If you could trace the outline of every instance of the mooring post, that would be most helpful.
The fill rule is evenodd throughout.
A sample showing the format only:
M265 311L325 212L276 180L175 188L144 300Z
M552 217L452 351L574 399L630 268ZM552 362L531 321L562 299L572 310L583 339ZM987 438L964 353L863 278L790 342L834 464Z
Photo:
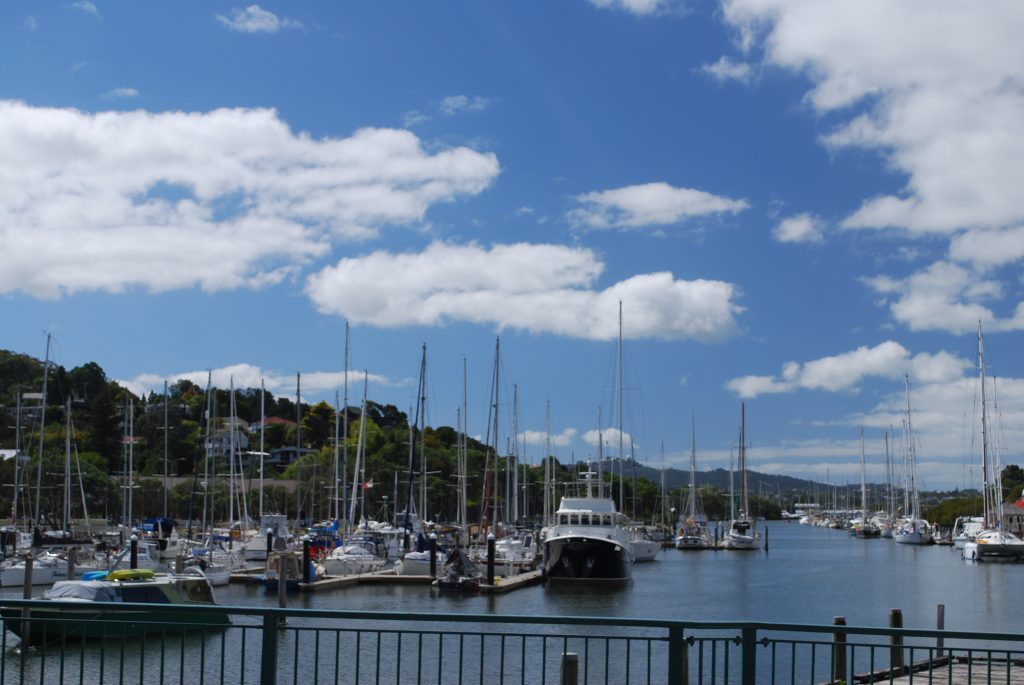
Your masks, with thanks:
M76 556L77 548L73 547L68 550L67 562L68 566L68 580L73 580L75 576Z
M837 630L833 635L833 657L832 682L846 682L847 659L846 650L846 632ZM845 617L838 616L833 619L833 626L847 626Z
M303 565L302 578L302 583L308 585L311 581L311 574L310 570L311 564L311 556L310 552L311 548L311 541L308 535L303 537L303 548L302 561Z
M769 536L768 527L766 524L765 529L765 541L764 548L765 552L769 552Z
M23 599L32 599L32 577L34 558L31 552L27 552L24 559ZM27 606L22 609L22 635L26 636L30 636L30 625L29 620L30 611ZM23 653L27 650L22 649Z
M938 604L937 606L936 629L941 631L945 629L945 604ZM937 656L942 657L944 653L944 638L940 635L936 639Z
M279 608L286 609L286 587L288 571L290 571L291 562L291 557L284 554L277 555L278 603ZM269 569L269 557L268 559L268 571Z
M488 534L487 539L487 584L493 586L494 584L495 546L495 537L493 532Z
M900 669L904 666L903 643L903 639L902 635L893 634L890 639L891 643L890 657L891 669ZM894 608L890 610L889 623L890 628L902 629L903 625L902 610Z
M138 568L138 537L134 533L130 538L130 568L134 570Z
M266 532L266 550L268 562L271 553L273 549L273 529L268 528Z
M562 654L560 674L560 685L577 685L578 681L578 653L567 652Z
M180 575L184 573L184 552L180 552L175 558L175 573Z
M431 532L429 540L430 568L430 578L437 578L437 537L436 532Z

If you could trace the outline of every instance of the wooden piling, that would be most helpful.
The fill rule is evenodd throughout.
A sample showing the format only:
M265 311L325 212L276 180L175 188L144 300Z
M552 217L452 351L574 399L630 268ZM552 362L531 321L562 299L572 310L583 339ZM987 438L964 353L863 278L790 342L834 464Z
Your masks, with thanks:
M903 639L902 635L895 635L891 635L890 665L893 670L904 667L903 643ZM903 619L901 609L890 609L889 622L889 627L900 629L903 627Z
M437 578L437 536L435 532L432 532L429 539L430 567L430 578Z
M311 581L311 577L310 568L311 564L310 551L310 540L308 536L303 537L303 549L302 560L303 568L301 577L303 583L308 585Z
M134 533L130 538L130 568L134 570L138 568L138 537Z
M847 678L847 648L846 644L847 640L845 631L836 631L833 635L832 676L832 682L846 682ZM845 617L838 616L833 619L833 625L838 626L847 626Z
M76 557L77 549L73 547L67 551L68 575L68 579L73 580L75 576Z
M495 537L493 533L489 533L487 539L487 584L493 586L495 574L494 570L495 560Z

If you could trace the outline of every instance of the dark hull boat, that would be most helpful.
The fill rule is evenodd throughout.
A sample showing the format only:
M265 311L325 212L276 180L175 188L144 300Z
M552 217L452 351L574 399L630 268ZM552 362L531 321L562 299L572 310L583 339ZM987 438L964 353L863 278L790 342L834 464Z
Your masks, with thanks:
M632 559L628 545L622 545L619 541L579 535L568 535L547 540L545 544L546 552L544 569L547 582L555 584L563 583L570 584L624 585L629 582L631 575Z

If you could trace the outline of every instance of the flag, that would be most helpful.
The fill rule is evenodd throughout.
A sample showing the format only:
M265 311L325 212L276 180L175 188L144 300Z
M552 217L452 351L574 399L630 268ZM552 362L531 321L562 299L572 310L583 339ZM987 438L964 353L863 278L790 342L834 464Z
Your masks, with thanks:
M366 482L363 483L363 490L367 490L373 487L373 480Z

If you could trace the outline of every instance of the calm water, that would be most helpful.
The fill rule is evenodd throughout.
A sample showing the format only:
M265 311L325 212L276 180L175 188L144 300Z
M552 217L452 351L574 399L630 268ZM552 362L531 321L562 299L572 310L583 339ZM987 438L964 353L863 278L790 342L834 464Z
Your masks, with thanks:
M952 547L898 545L887 539L859 540L842 531L778 522L768 524L769 551L748 552L663 550L657 561L635 565L631 586L615 590L546 588L539 585L496 596L444 594L425 586L361 586L323 593L290 595L289 606L373 611L642 617L693 620L743 620L829 624L835 616L845 616L849 625L887 626L889 608L902 608L905 627L935 628L936 605L946 604L946 629L1017 633L1021 627L1020 608L1016 599L1024 581L1024 564L967 564ZM218 589L218 601L223 604L276 606L276 596L267 596L261 587L234 585Z

